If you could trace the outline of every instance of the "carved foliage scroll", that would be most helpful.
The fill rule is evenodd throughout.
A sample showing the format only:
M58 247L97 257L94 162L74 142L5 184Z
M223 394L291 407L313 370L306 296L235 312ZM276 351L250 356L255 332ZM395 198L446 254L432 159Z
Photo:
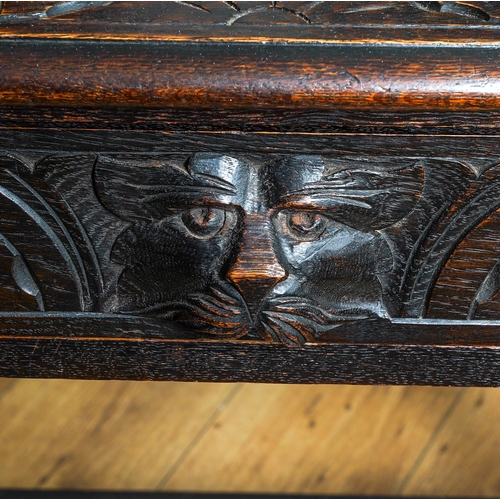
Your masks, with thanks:
M225 155L205 153L160 155L48 154L21 155L5 152L0 159L0 310L15 312L74 311L149 316L167 324L178 323L187 335L201 338L250 339L294 345L320 341L323 334L348 322L379 318L410 318L499 319L500 264L499 234L500 224L500 179L495 161L461 162L452 160L301 155Z
M106 1L28 2L7 1L0 3L0 24L12 23L41 22L48 20L88 22L97 20L111 23L179 23L216 24L228 26L243 24L331 25L348 23L361 24L366 23L364 16L370 13L370 23L388 22L392 19L406 19L405 24L442 22L454 24L467 22L480 23L495 22L499 12L496 2L429 1L383 2L277 1L207 1L143 2L139 8L135 3Z

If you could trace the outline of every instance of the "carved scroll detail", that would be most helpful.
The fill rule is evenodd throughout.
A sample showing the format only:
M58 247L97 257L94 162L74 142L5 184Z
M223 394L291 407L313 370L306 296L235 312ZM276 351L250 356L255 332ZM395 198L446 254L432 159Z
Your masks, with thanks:
M167 17L160 15L159 21L163 23L176 22L176 10L172 11L173 7L196 11L204 14L209 18L197 17L191 22L201 23L220 24L231 26L239 22L264 24L278 14L281 23L310 25L335 24L332 20L332 13L339 15L367 12L385 12L389 15L397 9L408 8L408 23L413 23L412 14L419 12L429 13L429 21L436 15L450 15L484 22L490 21L492 16L481 7L479 2L475 5L468 2L453 1L397 2L337 2L314 1L306 2L284 2L272 1L247 3L230 1L210 2L175 1L163 3L172 4L159 9L155 6L141 5L142 10L150 8L153 16L166 7ZM4 2L0 2L0 23L14 23L64 19L68 15L80 15L99 8L101 20L109 22L127 22L126 16L123 20L123 6L117 6L121 19L114 18L113 14L102 10L102 8L111 8L120 2L106 1L69 1L65 2L45 2L45 8L34 10L28 8L20 2L9 2L9 9L1 9ZM21 4L18 10L11 6L17 4ZM167 13L171 13L170 19Z
M190 335L223 339L250 339L296 345L320 340L323 334L343 324L373 318L438 317L498 319L499 266L500 190L497 162L481 159L464 163L449 159L361 158L309 155L224 155L208 153L180 154L146 157L139 155L66 154L25 156L5 153L0 162L0 304L3 311L85 311L150 316L162 322L181 324ZM453 300L453 281L458 282L459 296Z

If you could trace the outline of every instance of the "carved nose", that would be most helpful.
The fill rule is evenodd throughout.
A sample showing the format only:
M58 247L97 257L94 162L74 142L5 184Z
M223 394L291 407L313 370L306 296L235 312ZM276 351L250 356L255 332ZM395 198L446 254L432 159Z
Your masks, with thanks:
M276 259L272 246L271 232L269 218L265 215L255 214L245 217L245 227L240 242L239 252L236 260L229 270L227 276L235 285L245 300L253 321L265 296L272 287L285 276L285 272Z

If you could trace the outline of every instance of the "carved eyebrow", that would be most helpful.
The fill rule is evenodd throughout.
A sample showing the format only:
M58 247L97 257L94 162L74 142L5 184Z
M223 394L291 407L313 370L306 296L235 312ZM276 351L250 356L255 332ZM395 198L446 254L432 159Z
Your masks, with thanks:
M305 186L282 195L282 197L289 197L305 195L310 196L319 196L324 197L325 193L331 196L342 197L369 198L375 196L396 192L401 193L415 194L414 191L405 186L398 185L387 187L380 189L371 189L364 186L359 188L345 183L341 185L345 187L338 187L338 183L329 181L306 184Z
M205 173L199 173L197 172L193 178L195 181L197 176L211 183L213 187L222 190L228 191L236 195L236 187L232 183L221 178L220 177Z
M207 198L206 197L212 195L236 196L234 192L222 189L204 186L196 187L198 186L168 186L172 189L168 190L163 189L162 192L145 196L139 199L140 202L146 203L168 198L183 198L181 197L191 198L194 196L199 199Z
M369 209L374 208L370 204L357 200L349 198L336 195L335 198L337 202L338 200L341 204L358 206L359 207ZM304 200L302 201L307 201L312 202L316 201L317 203L322 202L322 204L332 201L332 197L328 198L325 194L325 196L321 196L317 195L318 196L313 196L309 197L303 196ZM297 197L287 196L286 198L291 199L297 201ZM288 204L293 206L293 201Z
M224 185L222 181L219 186L201 185L169 184L145 184L133 183L126 181L117 180L115 184L121 184L147 192L156 192L156 193L143 196L138 201L146 202L174 195L178 197L183 195L190 196L195 195L199 196L214 195L234 196L237 194L235 189L227 189Z
M324 197L325 193L330 196L356 198L364 198L376 196L382 194L386 194L399 189L356 189L334 188L330 185L324 185L322 186L306 187L293 191L281 196L287 198L299 195L316 196Z
M162 167L163 172L159 171L155 168L154 170L163 175L165 180L172 175L180 181L179 183L162 183L161 181L157 183L152 182L147 184L130 182L130 179L116 178L112 181L116 184L122 184L128 188L132 187L140 190L149 191L167 192L173 190L179 191L179 188L188 191L196 190L201 191L211 191L207 194L219 194L227 196L237 195L237 188L233 183L216 175L202 171L198 171L196 167L190 166L186 169L171 164L167 164ZM106 163L121 163L112 158L101 158ZM194 183L193 186L188 184Z
M361 201L363 199L368 201L370 198L374 198L380 195L388 194L393 190L383 189L378 189L368 190L364 189L360 190L352 189L336 189L321 187L315 187L313 188L304 188L285 194L280 197L284 200L288 200L300 198L308 198L312 201L326 200L325 198L335 199L335 201L345 204L354 205L369 209L373 207L369 203Z

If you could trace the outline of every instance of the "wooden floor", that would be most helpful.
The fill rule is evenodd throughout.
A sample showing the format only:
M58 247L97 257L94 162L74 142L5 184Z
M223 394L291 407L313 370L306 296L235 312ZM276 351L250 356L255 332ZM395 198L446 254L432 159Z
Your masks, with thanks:
M467 389L453 388L275 385L144 382L33 380L0 380L0 488L175 490L357 495L500 497L500 389Z

